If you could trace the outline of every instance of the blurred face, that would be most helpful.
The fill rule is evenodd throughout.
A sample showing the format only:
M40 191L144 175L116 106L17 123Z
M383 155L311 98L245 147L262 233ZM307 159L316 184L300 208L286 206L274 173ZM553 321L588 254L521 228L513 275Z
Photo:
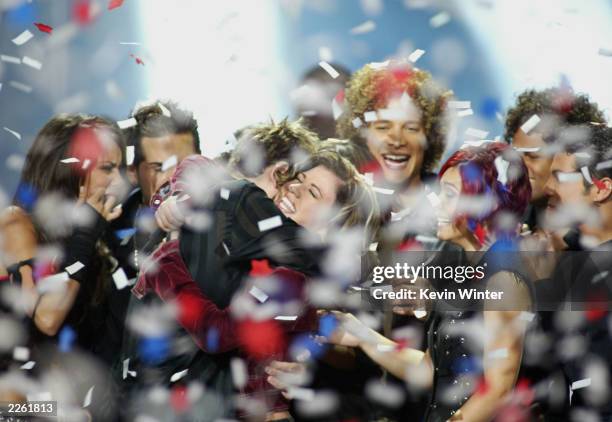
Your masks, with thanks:
M528 170L529 178L532 190L532 195L531 200L535 201L545 196L544 187L551 174L551 166L553 159L551 156L544 155L541 151L546 145L541 134L534 132L526 135L520 128L514 135L512 141L512 147L519 149L533 149L538 148L538 151L522 151L521 153L525 164Z
M143 159L136 169L131 170L136 173L136 179L138 184L142 191L143 203L148 205L151 197L161 186L169 180L175 169L175 166L170 166L166 169L162 169L165 161L176 155L176 163L178 163L188 156L196 153L192 134L188 133L184 133L152 138L148 137L143 137L141 141Z
M378 113L378 117L382 119L368 123L367 145L370 152L382 168L383 174L387 181L394 184L409 184L420 179L420 174L423 162L425 148L427 139L421 121L423 112L411 101L409 105L399 103L399 100L392 100L387 107L395 112L386 119ZM396 111L401 111L398 116ZM390 117L402 117L397 119Z
M442 240L447 241L456 241L464 237L465 228L457 226L455 220L458 213L459 198L461 194L461 188L462 180L458 167L452 167L445 172L440 181L440 206L438 212L438 224L437 237Z
M88 184L86 187L90 196L101 188L104 189L107 195L113 195L117 199L121 192L123 181L119 169L122 157L122 153L119 147L113 143L109 143L102 151L102 155L97 162L88 175Z
M581 205L579 206L590 205L589 197L585 190L582 174L576 168L575 155L563 152L555 154L551 166L551 174L545 186L545 192L549 197L547 211L552 212L562 206Z
M329 216L335 204L337 192L343 183L333 172L322 166L318 166L299 174L296 180L291 181L280 187L275 203L284 215L293 220L298 224L312 231L319 231L326 226L323 216Z

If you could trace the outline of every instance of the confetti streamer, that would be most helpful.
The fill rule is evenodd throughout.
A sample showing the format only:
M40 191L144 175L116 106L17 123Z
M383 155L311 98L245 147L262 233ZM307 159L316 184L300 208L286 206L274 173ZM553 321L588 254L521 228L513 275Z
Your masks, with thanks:
M376 28L376 24L373 20L369 20L367 21L354 27L350 30L350 33L354 35L358 35L368 33L374 31Z
M170 379L170 382L175 382L181 379L187 375L189 369L185 369L185 370L180 371L173 374Z
M12 38L12 42L18 46L20 46L26 43L32 38L33 38L33 34L28 30L24 30L22 33L13 39Z
M113 10L122 6L124 2L124 0L110 0L108 4L108 11Z
M135 155L135 146L131 145L130 145L126 147L126 165L130 166L131 165L133 164Z
M117 290L121 290L126 287L130 285L130 283L123 269L124 268L119 267L112 275L113 280L117 289Z
M248 379L246 364L243 359L237 358L232 358L230 363L231 371L232 378L234 386L239 390L245 387Z
M42 32L49 34L49 35L52 34L53 29L51 26L41 23L34 23L34 24L38 29L41 33Z
M37 364L33 361L28 361L20 367L20 369L29 370L30 370Z
M172 156L165 160L162 164L161 170L164 172L170 169L175 167L178 163L178 159L176 155L172 155Z
M30 356L30 350L26 347L24 347L18 346L14 348L13 353L13 359L20 361L28 361L28 360Z
M541 120L539 116L535 114L529 118L520 128L525 134L529 134L531 130L533 130Z
M130 118L125 120L119 121L117 121L117 125L118 125L120 129L126 129L137 125L138 123L136 119L134 118Z
M425 53L425 50L419 49L417 49L411 53L408 57L408 61L409 59L412 63L416 63Z
M79 271L86 266L79 261L76 261L76 262L70 265L65 268L66 272L70 275L72 275Z
M272 217L258 221L258 227L261 232L273 229L274 228L282 226L282 220L280 216L274 216Z
M17 57L8 55L0 55L0 61L16 64L21 64L21 59Z
M434 28L438 28L450 22L451 18L450 14L446 12L441 12L430 18L429 25Z
M95 386L93 386L89 388L83 402L83 408L85 408L91 405L93 393Z
M28 85L15 81L11 81L10 80L9 85L16 89L21 91L25 93L29 93L32 91L32 87Z
M320 61L319 64L319 66L325 70L333 79L336 79L339 75L339 74L330 64L325 61Z
M122 373L122 377L124 380L129 376L127 375L134 377L137 375L136 371L131 371L129 370L129 366L130 358L128 358L123 361Z
M260 303L262 303L266 302L269 297L267 294L257 287L253 285L249 292L252 296L256 298Z
M277 315L279 316L275 316L274 319L280 321L296 321L298 317L297 315Z
M586 378L581 380L573 382L571 385L571 389L572 391L580 389L585 388L591 385L591 378Z
M42 66L42 63L38 61L27 56L24 56L22 59L22 63L28 66L38 70L41 70Z
M21 140L21 134L6 127L3 127L4 130L8 132L14 136L19 140Z

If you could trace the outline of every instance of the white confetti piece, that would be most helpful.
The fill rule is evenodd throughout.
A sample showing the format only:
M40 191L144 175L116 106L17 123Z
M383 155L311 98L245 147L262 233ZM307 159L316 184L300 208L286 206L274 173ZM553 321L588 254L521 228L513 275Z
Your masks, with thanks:
M126 165L131 165L134 163L135 153L135 146L131 145L130 145L126 147Z
M507 174L510 163L503 158L502 156L497 156L494 161L494 164L498 173L497 180L505 186L508 180L508 176Z
M371 62L369 65L372 69L376 70L383 69L389 66L390 62L391 61L387 60L383 62Z
M487 354L487 358L490 359L503 359L508 358L509 354L507 348L500 348L502 349L497 349L492 351Z
M282 226L282 221L281 217L277 215L263 220L258 221L258 227L261 232L273 229L274 228Z
M329 47L321 46L318 51L320 60L323 61L329 62L333 60L333 55L331 50Z
M593 184L593 181L590 174L588 167L584 166L580 168L580 171L584 178L589 184Z
M572 391L574 390L581 389L587 387L591 385L591 378L588 378L573 382L571 385L571 389Z
M21 369L28 370L32 369L36 364L34 361L28 361L20 367Z
M385 195L393 195L395 190L383 188L377 187L374 186L373 189L376 192Z
M181 379L187 375L188 371L188 369L184 369L184 370L174 373L170 378L170 382L175 382Z
M582 173L576 172L560 172L556 173L558 181L562 183L565 183L578 182L582 181L583 177Z
M27 56L25 56L22 58L22 62L23 64L31 67L38 70L41 70L42 66L42 63L38 61Z
M369 245L368 250L372 252L376 252L376 251L378 247L378 242L374 242Z
M176 155L172 155L172 156L165 160L162 164L161 170L164 172L170 169L175 167L178 163L178 159Z
M134 118L129 118L129 119L118 121L117 120L117 125L118 125L120 129L126 129L137 125L138 124L136 119Z
M60 162L65 164L78 163L80 160L78 158L72 157L68 157L70 158L67 158L60 160Z
M29 93L32 91L32 87L26 84L21 83L16 81L11 81L10 80L9 85L16 89L25 93Z
M312 401L315 396L314 390L300 387L290 387L287 392L288 396L292 399L300 400L305 401Z
M584 159L590 159L591 157L591 155L589 153L581 151L577 152L575 152L574 155L579 158Z
M267 294L257 287L256 286L252 286L249 292L252 296L256 298L260 303L262 303L266 302L269 297Z
M6 127L3 127L4 130L10 133L18 139L21 140L21 134Z
M91 163L91 160L89 159L85 159L82 166L82 169L85 170L88 168Z
M129 370L129 366L130 358L128 358L123 361L122 373L122 377L124 380L129 376L127 375L134 377L136 376L136 371L131 371Z
M378 351L383 352L390 352L394 350L396 346L392 344L377 344L376 347Z
M381 120L392 120L401 121L406 120L407 113L405 109L399 108L388 108L386 109L382 109L378 110L378 118Z
M412 62L412 63L416 63L425 53L425 50L420 49L416 49L408 56L408 60Z
M518 147L520 148L514 147L515 151L522 153L538 152L542 149L541 148L537 147Z
M325 61L320 61L319 64L319 66L325 70L333 79L336 79L339 75L339 74L330 64Z
M229 249L225 243L226 242L222 242L222 246L224 249L224 250L228 256L230 255L230 251Z
M352 122L353 127L357 129L364 125L363 124L362 120L358 117L357 117L353 119Z
M20 361L28 361L28 360L30 356L30 350L26 347L18 346L14 348L13 353L13 359Z
M298 317L297 315L279 315L273 318L276 320L283 321L296 321Z
M343 108L340 106L336 100L337 99L333 99L332 102L332 111L334 119L336 120L341 116L343 112Z
M601 170L605 169L612 168L612 160L607 160L609 161L604 161L597 164L596 166L596 170Z
M378 380L368 381L365 387L365 393L367 397L374 401L385 405L392 408L396 408L400 406L404 400L405 394L401 387L394 384L388 383Z
M417 319L421 319L425 317L427 315L427 311L423 310L416 310L412 313L414 313L414 315Z
M235 387L240 390L245 387L248 379L246 364L243 359L237 358L232 358L230 363L232 379Z
M123 269L124 268L119 267L112 275L112 277L116 287L119 291L126 287L129 286L129 281Z
M529 118L520 128L525 134L529 134L530 131L534 129L541 120L539 116L535 114Z
M27 42L32 38L33 38L33 34L28 30L24 30L23 32L13 39L12 40L13 43L19 46L23 45Z
M40 293L42 293L61 290L65 287L65 283L69 281L69 276L67 272L63 272L46 277L42 278L37 284L37 288Z
M602 56L611 57L612 57L612 49L608 48L599 48L598 50L598 54Z
M159 103L157 104L161 111L163 115L170 118L171 117L171 113L161 102L157 102Z
M489 132L473 128L468 128L465 133L465 135L469 137L473 137L479 139L485 139Z
M439 207L441 204L441 202L438 196L435 192L429 192L426 196L426 197L432 206L435 208Z
M364 118L365 122L372 122L378 120L378 116L376 112L377 111L368 111L364 113Z
M120 45L140 45L140 43L138 42L119 42Z
M83 408L85 408L91 405L93 393L95 386L91 386L93 387L90 387L83 401Z
M21 64L21 59L18 57L7 55L0 55L0 61L16 64Z
M230 190L226 188L221 188L220 191L220 197L223 199L228 200L230 196Z
M458 112L457 115L459 117L466 117L474 114L474 113L472 109L466 109Z
M451 18L450 14L447 12L441 12L430 18L429 25L434 28L438 28L450 22Z
M76 261L76 262L70 265L65 268L66 272L71 275L74 274L79 271L86 266L79 261Z
M449 101L448 103L448 107L450 108L457 109L470 109L471 107L471 101Z
M528 311L523 311L519 314L518 319L520 320L529 322L533 321L535 317L535 313L527 312Z
M354 35L364 34L372 31L376 29L376 24L373 20L369 20L367 21L354 27L350 30L350 33Z

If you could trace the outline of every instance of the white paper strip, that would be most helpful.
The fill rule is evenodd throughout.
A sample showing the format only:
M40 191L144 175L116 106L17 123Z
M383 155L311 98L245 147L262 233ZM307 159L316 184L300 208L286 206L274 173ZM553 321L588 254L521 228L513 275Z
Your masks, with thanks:
M138 124L136 119L134 118L129 118L129 119L118 121L117 120L117 125L118 125L120 129L126 129L137 125Z
M587 387L591 385L591 378L588 378L577 381L576 381L571 384L571 390L575 390Z
M540 117L536 114L535 114L529 118L520 128L525 134L529 134L530 131L534 129L541 120Z
M334 120L336 120L341 116L343 112L343 108L340 106L336 100L337 99L333 99L332 102L332 108L333 116Z
M384 195L393 195L395 190L383 188L377 187L374 186L373 189L374 191Z
M164 172L174 167L178 164L178 159L176 155L172 155L172 156L165 160L162 164L161 170Z
M30 350L26 347L18 346L14 348L13 353L13 359L20 361L28 361L28 360L30 356Z
M464 117L469 116L474 114L472 109L466 109L458 112L457 115L459 117Z
M60 160L60 162L65 164L78 163L80 160L78 158L72 157L68 157L70 158L67 158Z
M258 221L258 227L261 232L273 229L274 228L282 226L282 220L280 216L275 216L262 220Z
M269 297L267 294L257 287L256 286L252 286L249 292L252 296L256 298L260 303L262 303L266 302Z
M372 122L378 120L378 116L376 112L377 111L368 111L364 113L364 118L365 122Z
M339 74L330 64L325 61L320 61L319 64L319 66L325 70L333 79L336 79L339 75Z
M296 315L287 316L283 315L281 315L274 317L275 320L284 321L293 321L297 320L298 316Z
M36 364L34 361L28 361L20 367L20 369L29 370L33 368Z
M21 134L6 127L3 127L4 130L10 133L18 139L21 140Z
M557 178L559 182L563 183L572 182L577 182L582 181L583 177L582 173L578 172L558 172L557 174Z
M188 372L188 368L181 371L175 373L171 376L170 381L171 382L175 382L186 376Z
M16 64L21 64L21 59L18 57L7 55L0 55L0 61Z
M537 152L541 150L541 148L537 147L528 147L518 148L514 147L515 151L522 153L535 152Z
M359 117L356 117L356 118L352 120L352 123L353 127L358 129L359 128L364 125L363 124L363 123Z
M469 128L465 131L466 136L470 136L479 139L484 139L487 137L488 133L489 132L473 128Z
M127 146L126 147L126 165L128 165L128 166L133 164L135 155L135 146L131 145Z
M424 53L425 55L425 50L419 49L417 49L411 53L408 57L408 61L409 60L413 63L414 63L419 60L419 58L423 56Z
M450 108L457 109L470 109L471 107L471 101L449 101L448 103L448 107Z
M158 102L158 106L162 112L163 115L170 118L171 116L171 114L169 110L160 102Z
M112 275L112 277L116 287L119 290L121 290L129 285L129 281L123 269L124 268L119 267Z
M220 191L220 197L223 199L228 200L230 196L230 190L226 188L221 188Z
M605 169L612 168L612 160L608 160L608 161L601 162L596 165L596 170L601 170Z
M22 59L22 63L35 69L40 70L41 70L42 66L42 63L38 61L27 56L24 56Z
M374 21L369 20L357 26L353 27L350 31L351 34L355 35L364 34L372 31L376 29L376 25Z
M11 41L18 46L20 46L28 42L32 37L33 39L33 34L28 30L25 30Z
M70 275L72 275L79 271L86 266L79 261L76 261L76 262L70 265L65 268L66 272Z
M501 349L497 349L492 351L487 354L488 359L503 359L507 358L509 354L507 348L503 348Z
M83 408L84 408L88 407L91 403L92 401L93 391L95 387L96 386L92 386L88 391L84 399L83 404Z
M449 13L445 12L440 12L431 18L429 22L431 27L436 28L438 28L448 23L451 19L451 17Z
M9 85L16 89L21 91L25 93L29 93L32 91L32 87L26 84L21 83L16 81L11 81L10 80Z

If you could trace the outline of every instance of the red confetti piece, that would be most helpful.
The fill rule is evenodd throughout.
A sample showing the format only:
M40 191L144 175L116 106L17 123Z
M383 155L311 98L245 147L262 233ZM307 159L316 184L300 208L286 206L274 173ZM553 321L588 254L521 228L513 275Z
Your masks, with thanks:
M89 25L93 20L92 9L90 0L79 0L74 3L72 13L73 11L73 18L78 24L83 25Z
M182 295L177 299L178 305L178 319L180 324L185 327L191 327L198 324L196 323L202 318L204 313L200 306L200 300L196 295L192 294L185 294L187 295Z
M487 235L485 228L479 223L477 223L476 228L474 231L474 234L478 240L481 245L485 242Z
M130 54L130 56L134 58L136 63L140 65L144 65L144 62L138 57L133 54Z
M188 410L189 406L189 401L187 395L187 387L183 385L177 385L172 388L170 398L170 403L172 407L177 413L181 414Z
M261 260L251 260L251 269L249 275L252 277L263 277L267 276L273 272L273 269L271 268L267 259Z
M246 353L250 356L257 360L262 360L274 357L279 358L285 348L285 340L282 329L279 324L272 320L262 321L255 321L247 320L238 324L238 337L240 342L243 346Z
M397 251L403 252L401 251L421 250L422 248L422 244L415 239L414 238L410 238L401 242L396 248L396 252Z
M110 0L108 4L108 10L112 10L119 7L123 5L124 1L125 0Z
M73 164L79 172L86 173L88 169L93 168L99 157L101 157L104 149L102 140L98 137L92 128L81 128L74 134L68 150L68 156L76 158L80 161Z
M401 339L396 341L395 351L399 351L408 347L409 347L409 341L406 339Z
M52 33L53 29L51 26L41 23L34 23L34 24L39 30L40 31L45 33L50 34Z
M518 400L525 406L529 406L533 401L535 396L535 392L530 386L530 381L525 378L521 378L517 383L515 389L517 396Z
M601 319L607 315L607 311L604 309L597 309L591 308L593 309L587 309L585 313L586 318L589 322L593 322Z
M477 386L474 394L477 395L479 395L486 394L489 389L489 386L485 378L481 378Z
M606 188L606 186L604 182L599 179L595 177L592 177L593 182L596 187L600 190L605 190Z
M344 89L340 89L334 98L338 103L338 104L342 104L344 102L345 98L345 93Z

